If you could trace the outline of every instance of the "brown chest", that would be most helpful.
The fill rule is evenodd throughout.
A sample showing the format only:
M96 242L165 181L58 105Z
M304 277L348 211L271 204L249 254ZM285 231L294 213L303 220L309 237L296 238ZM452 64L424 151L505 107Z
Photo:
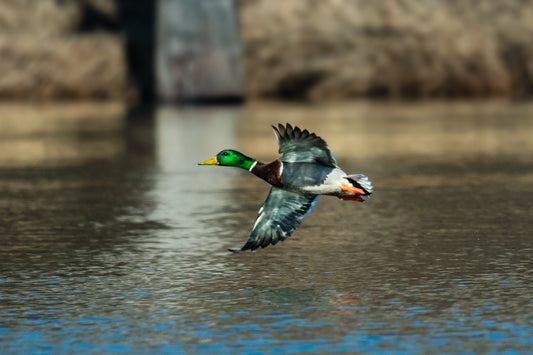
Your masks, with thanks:
M283 187L281 180L282 163L278 159L268 163L257 162L251 171L254 174L267 182L272 185L276 187Z

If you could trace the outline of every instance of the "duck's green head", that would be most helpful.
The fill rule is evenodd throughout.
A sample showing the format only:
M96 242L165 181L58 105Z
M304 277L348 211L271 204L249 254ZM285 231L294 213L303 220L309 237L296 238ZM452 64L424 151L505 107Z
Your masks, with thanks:
M197 163L200 165L213 165L230 166L237 167L249 170L255 161L254 159L250 158L239 152L234 150L223 150L214 157L210 159Z

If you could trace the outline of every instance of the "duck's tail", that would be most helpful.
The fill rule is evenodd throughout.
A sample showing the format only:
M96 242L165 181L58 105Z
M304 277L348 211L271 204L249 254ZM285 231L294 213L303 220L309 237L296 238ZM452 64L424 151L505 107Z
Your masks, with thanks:
M344 177L355 187L362 189L366 194L360 196L367 198L371 195L373 191L373 187L371 182L368 178L368 177L362 174L355 174L351 175L348 175Z

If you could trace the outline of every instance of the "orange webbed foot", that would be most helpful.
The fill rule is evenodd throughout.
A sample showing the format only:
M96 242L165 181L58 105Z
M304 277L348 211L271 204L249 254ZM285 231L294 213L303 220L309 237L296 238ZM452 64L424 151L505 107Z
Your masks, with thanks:
M366 195L366 192L363 190L359 188L351 186L345 183L341 183L340 186L343 191L351 192L362 195Z
M338 196L339 199L344 201L347 200L352 201L356 201L363 202L364 200L365 199L360 196Z

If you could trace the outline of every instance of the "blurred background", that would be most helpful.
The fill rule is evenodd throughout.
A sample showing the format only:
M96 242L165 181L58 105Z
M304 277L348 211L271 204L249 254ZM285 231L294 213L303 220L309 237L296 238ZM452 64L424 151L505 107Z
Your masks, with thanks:
M3 0L0 5L0 99L53 100L78 99L144 101L227 97L325 100L367 97L390 98L457 98L488 97L529 98L533 92L533 24L529 20L533 13L531 1L513 0L502 2L480 1L389 1L371 2L352 0L275 2L265 0L235 1L202 1L50 0Z
M393 0L0 0L0 315L0 353L298 353L304 352L326 353L531 353L533 328L533 220L533 1ZM278 148L269 125L288 122L316 133L327 141L345 172L368 174L376 190L365 204L348 203L324 196L289 241L251 253L230 254L226 248L243 246L259 208L268 193L268 185L243 171L195 165L228 147L265 161L278 157Z

